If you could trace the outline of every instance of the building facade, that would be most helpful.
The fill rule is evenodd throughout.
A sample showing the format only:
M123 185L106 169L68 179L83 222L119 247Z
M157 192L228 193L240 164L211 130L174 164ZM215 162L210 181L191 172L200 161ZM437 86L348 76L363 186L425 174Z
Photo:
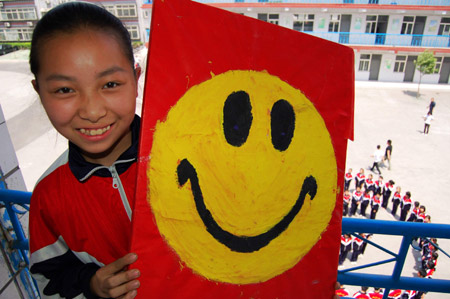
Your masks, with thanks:
M364 80L402 82L418 82L421 74L416 70L414 62L420 53L426 50L431 51L436 59L436 66L433 74L423 76L420 82L449 84L450 74L450 0L197 0L200 2L284 27L346 45L353 48L355 53L355 80ZM66 0L0 0L0 41L29 41L36 21L51 8ZM122 20L129 31L133 40L148 43L151 23L152 0L116 0L104 1L90 0L104 7Z
M52 8L58 5L70 1L64 0L6 0L0 1L0 42L22 42L31 41L32 33L37 20ZM144 26L141 22L140 12L142 4L138 4L135 0L127 0L121 1L113 0L105 1L89 0L91 2L103 7L122 20L129 32L133 41L141 41L145 39L145 31L141 31Z
M426 50L432 51L436 59L436 66L433 74L423 76L420 82L449 84L450 66L450 0L444 0L270 0L216 0L198 0L200 2L284 27L309 34L352 47L355 53L355 80L366 80L397 82L419 82L420 73L415 69L414 62L420 53ZM151 11L152 6L151 2L144 2L142 6L143 11ZM145 30L149 33L150 25L150 17L143 24L148 24Z

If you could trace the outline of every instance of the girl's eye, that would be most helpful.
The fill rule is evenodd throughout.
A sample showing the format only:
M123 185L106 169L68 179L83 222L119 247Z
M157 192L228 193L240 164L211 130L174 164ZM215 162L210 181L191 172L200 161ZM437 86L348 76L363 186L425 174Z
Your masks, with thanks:
M109 82L105 84L104 87L104 88L108 89L109 88L113 88L118 86L119 84L115 82Z
M73 92L74 91L70 88L64 87L63 88L59 88L57 91L56 89L56 93L66 94L67 93Z

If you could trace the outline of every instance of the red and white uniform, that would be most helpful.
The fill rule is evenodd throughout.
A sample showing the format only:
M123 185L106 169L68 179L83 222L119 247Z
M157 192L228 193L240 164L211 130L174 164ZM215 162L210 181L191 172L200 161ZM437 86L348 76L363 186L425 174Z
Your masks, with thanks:
M389 298L396 299L400 299L403 293L403 291L401 290L393 290L389 292L388 297Z
M394 194L393 199L394 201L397 200L400 202L402 197L400 193L396 191Z
M404 208L408 208L408 210L410 209L412 202L411 198L409 198L405 195L406 196L403 196L401 203L402 209Z
M350 202L351 197L350 193L344 193L343 198L344 204L347 204L347 206Z
M372 197L369 192L365 192L362 198L362 201L365 202L371 202Z
M341 288L337 290L336 289L335 294L338 295L340 297L345 297L349 296L349 293L343 288Z
M379 207L381 203L381 198L378 196L373 196L371 200L371 206L374 207L378 206Z
M381 180L377 180L374 185L375 187L374 186L374 191L375 193L379 193L380 192L381 194L381 190L383 187L383 181Z
M359 202L362 200L363 195L364 194L360 191L355 190L353 193L352 199L354 200L352 201Z
M430 269L428 269L427 272L426 278L432 278L432 276L434 273L436 269L434 268Z
M365 184L366 190L370 190L374 191L375 182L372 179L368 178L365 180Z
M370 297L365 293L361 293L363 292L360 291L356 292L353 296L353 298L366 299L370 299Z
M348 182L352 180L353 179L353 175L350 173L346 173L345 176L345 182Z
M365 175L362 173L358 173L355 178L356 184L357 186L361 186L361 183L362 185L365 181Z
M118 160L108 167L87 162L82 156L78 147L69 142L69 150L58 159L36 186L31 197L29 228L30 235L31 271L38 285L41 294L53 298L79 298L84 296L89 298L93 296L90 290L90 279L99 268L114 261L128 253L131 234L131 209L134 205L137 173L137 157L140 119L136 117L132 125L132 146L121 155Z
M425 214L427 213L421 212L420 213L420 209L418 213L417 212L417 217L416 221L419 222L424 222L425 219L427 215Z
M383 298L383 294L381 292L377 293L375 292L371 292L373 293L369 293L369 295L370 299L381 299Z
M349 245L350 247L353 241L353 238L351 236L347 238L346 237L345 235L341 235L341 245L345 247L346 248L348 248Z

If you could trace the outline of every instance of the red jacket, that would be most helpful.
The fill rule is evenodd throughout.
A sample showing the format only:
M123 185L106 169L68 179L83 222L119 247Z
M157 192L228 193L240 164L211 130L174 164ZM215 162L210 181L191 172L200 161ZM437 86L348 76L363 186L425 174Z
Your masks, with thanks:
M89 282L99 267L110 263L128 253L131 234L131 208L134 204L137 173L136 159L137 155L139 122L138 117L133 124L133 144L111 167L107 167L86 162L75 145L69 143L69 150L51 168L49 173L39 181L33 192L31 200L29 225L30 235L31 270L42 294L47 296L54 295L61 297L75 297L83 293L87 298L91 297Z

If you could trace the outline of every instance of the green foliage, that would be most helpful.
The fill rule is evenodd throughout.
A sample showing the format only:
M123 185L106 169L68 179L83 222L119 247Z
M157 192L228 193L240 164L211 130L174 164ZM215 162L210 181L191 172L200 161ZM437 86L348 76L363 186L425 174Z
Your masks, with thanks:
M16 46L20 49L30 49L31 47L31 42L4 42L0 43L1 44L9 44L13 46L13 47Z
M135 49L143 45L143 43L139 41L136 41L132 42L132 46L134 50Z
M430 74L434 73L434 69L436 64L436 59L433 54L433 53L427 50L423 51L418 57L416 61L414 61L416 68L421 74L421 75Z

